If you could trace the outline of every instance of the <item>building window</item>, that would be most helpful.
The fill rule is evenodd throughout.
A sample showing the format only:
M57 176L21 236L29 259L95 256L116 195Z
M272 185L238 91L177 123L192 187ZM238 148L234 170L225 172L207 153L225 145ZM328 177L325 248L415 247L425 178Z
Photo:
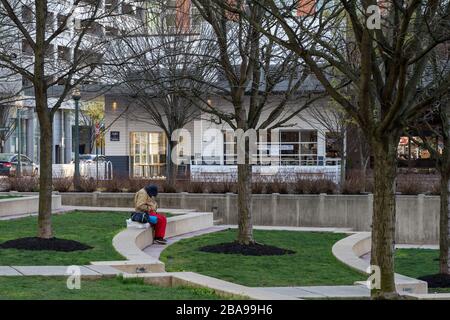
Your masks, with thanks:
M131 150L130 154L131 158L132 177L143 177L147 178L164 175L165 171L166 153L166 140L165 135L161 132L131 132Z
M279 132L279 137L278 141L272 143L271 138L271 133L267 132L267 137L262 139L258 134L257 154L252 155L253 159L260 165L269 165L273 164L273 158L279 157L277 161L279 165L288 166L299 166L318 165L318 136L316 130L284 130ZM237 164L237 147L235 138L232 130L224 131L224 164L229 165Z
M118 10L118 0L106 0L105 3L105 9L107 12L116 13Z
M63 46L58 46L58 60L62 61L67 62L71 61L71 49L67 47Z
M302 130L300 133L300 155L301 165L317 165L317 155L318 147L317 149L318 141L317 130Z
M326 157L329 158L340 158L341 156L341 147L340 145L342 138L338 132L327 132L325 136L326 150Z

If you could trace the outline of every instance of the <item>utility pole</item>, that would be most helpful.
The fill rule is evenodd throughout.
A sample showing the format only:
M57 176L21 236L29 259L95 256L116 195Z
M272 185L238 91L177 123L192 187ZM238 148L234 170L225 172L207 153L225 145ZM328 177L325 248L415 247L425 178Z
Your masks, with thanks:
M16 177L20 178L22 174L22 170L21 153L22 146L21 135L21 108L17 109L17 133L18 143L17 160Z
M74 145L75 150L74 167L74 185L75 191L79 191L80 189L80 172L79 149L79 143L80 145L79 136L79 102L81 98L81 94L78 88L73 91L72 98L75 103L75 124L74 141L75 147Z

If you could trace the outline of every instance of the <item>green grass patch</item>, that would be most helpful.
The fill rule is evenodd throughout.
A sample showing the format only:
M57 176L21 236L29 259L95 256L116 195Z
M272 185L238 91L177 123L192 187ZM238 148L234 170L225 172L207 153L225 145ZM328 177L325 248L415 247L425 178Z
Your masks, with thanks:
M162 252L161 259L166 265L166 271L191 271L233 282L249 286L298 286L321 285L349 285L357 281L366 279L366 276L351 269L338 261L333 255L331 250L334 243L347 236L345 234L310 232L271 231L254 230L255 239L261 243L295 251L295 254L279 256L246 256L235 254L219 254L202 252L198 250L202 246L235 241L237 230L226 230L179 241L166 249Z
M400 274L414 278L418 278L423 276L437 274L439 273L439 250L425 249L397 249L395 256L395 271ZM427 290L431 293L450 293L450 288L430 288Z
M123 260L122 256L116 252L112 245L112 239L118 232L125 228L125 219L129 217L129 213L105 212L74 212L61 215L53 215L52 220L55 237L66 239L75 240L93 247L93 249L83 251L69 252L41 251L35 251L11 249L0 249L0 265L81 265L88 264L92 261L113 260ZM25 237L34 237L37 233L37 217L28 217L15 220L0 221L0 243L9 240Z
M126 227L125 220L129 218L130 213L124 212L88 212L77 211L60 215L53 215L52 220L53 228L55 237L64 239L75 240L94 248L84 251L66 252L44 251L35 251L11 249L0 249L0 265L83 265L88 264L92 261L115 260L124 260L124 258L116 251L112 245L112 240L115 235ZM28 217L19 219L0 221L0 243L10 240L26 237L33 237L37 235L37 217ZM169 217L171 214L161 213Z
M222 299L210 289L182 287L166 288L145 284L142 279L125 280L120 278L113 278L94 280L81 280L81 286L80 290L68 290L66 284L67 278L41 277L0 277L0 300L98 300L199 300Z
M397 249L395 256L395 271L400 274L408 276L413 278L417 278L422 276L435 274L439 273L439 251L430 249Z

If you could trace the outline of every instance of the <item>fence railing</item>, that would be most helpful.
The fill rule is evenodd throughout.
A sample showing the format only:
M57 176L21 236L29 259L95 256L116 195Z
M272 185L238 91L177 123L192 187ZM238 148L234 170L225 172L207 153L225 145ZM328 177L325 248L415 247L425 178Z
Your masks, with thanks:
M81 177L87 178L91 178L101 180L111 180L113 177L113 167L111 161L104 161L106 162L92 163L80 163L80 173ZM69 177L73 177L75 170L75 164L52 164L52 173L53 177L64 178Z
M284 181L288 181L294 178L323 179L331 180L336 183L340 183L340 164L333 165L311 166L301 166L295 165L291 166L287 165L269 166L263 166L253 165L252 169L253 175L263 177L267 179L275 178ZM198 181L211 181L215 180L220 181L224 179L229 180L237 180L237 165L191 165L190 169L191 179Z

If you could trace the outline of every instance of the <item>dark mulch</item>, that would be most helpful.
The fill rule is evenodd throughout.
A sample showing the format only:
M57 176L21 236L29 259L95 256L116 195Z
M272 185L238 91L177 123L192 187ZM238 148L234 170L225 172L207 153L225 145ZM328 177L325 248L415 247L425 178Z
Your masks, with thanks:
M440 274L436 274L432 275L428 275L417 278L420 280L426 281L428 283L428 287L431 288L446 288L450 287L450 275Z
M17 249L24 250L41 251L43 250L69 252L87 250L93 248L77 241L72 240L60 239L56 238L46 239L35 237L27 237L23 238L7 241L0 244L0 249Z
M256 244L244 245L240 244L237 242L233 242L231 243L223 243L214 245L210 245L199 248L200 251L205 252L213 253L234 254L241 254L247 256L267 256L282 255L293 254L296 252L291 250L280 248L273 246L255 243Z

